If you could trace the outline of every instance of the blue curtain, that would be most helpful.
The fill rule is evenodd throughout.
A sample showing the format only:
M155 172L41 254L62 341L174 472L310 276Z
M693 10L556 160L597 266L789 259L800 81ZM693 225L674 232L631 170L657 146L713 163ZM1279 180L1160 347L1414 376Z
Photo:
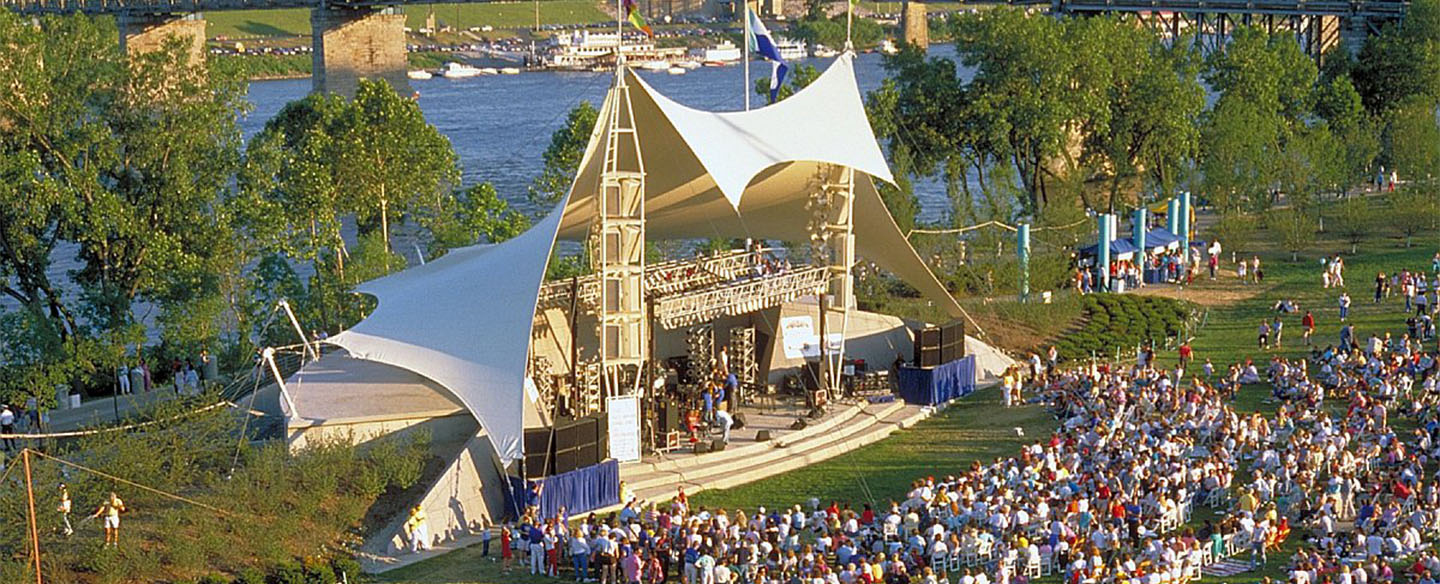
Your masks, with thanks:
M510 483L508 507L512 510L518 509L523 512L529 497L528 485L538 481L543 485L538 506L542 517L553 517L563 505L571 517L594 510L618 504L620 475L618 461L611 459L596 465L527 482L517 477L509 477Z
M929 405L937 405L968 395L974 391L976 375L975 368L975 357L971 355L933 368L901 367L898 377L899 393L904 400L912 404Z

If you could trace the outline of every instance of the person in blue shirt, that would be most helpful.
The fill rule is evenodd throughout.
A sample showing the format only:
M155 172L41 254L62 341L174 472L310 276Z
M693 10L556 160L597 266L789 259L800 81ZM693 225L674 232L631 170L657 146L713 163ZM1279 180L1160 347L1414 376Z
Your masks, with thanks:
M703 411L704 421L708 424L714 420L714 407L715 401L714 389L711 387L707 387L702 391Z

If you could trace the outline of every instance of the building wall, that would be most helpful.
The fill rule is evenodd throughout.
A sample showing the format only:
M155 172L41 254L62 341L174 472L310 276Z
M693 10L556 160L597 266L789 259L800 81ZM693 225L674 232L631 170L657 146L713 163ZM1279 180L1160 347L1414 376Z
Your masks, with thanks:
M150 15L122 16L116 20L120 30L121 49L128 54L140 54L161 49L168 40L173 37L178 38L187 43L191 63L196 65L203 64L205 56L206 22L199 13L179 17Z

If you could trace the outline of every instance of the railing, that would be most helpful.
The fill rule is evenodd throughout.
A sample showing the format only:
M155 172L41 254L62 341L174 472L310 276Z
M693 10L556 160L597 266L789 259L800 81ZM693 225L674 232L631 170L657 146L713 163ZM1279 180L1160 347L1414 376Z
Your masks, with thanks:
M775 306L804 296L816 294L823 290L827 284L827 267L812 267L733 283L722 284L713 289L661 297L655 304L655 318L664 329L673 329L706 322L720 316L741 314Z
M1401 0L1360 0L1355 2L1330 0L1260 0L1016 0L1015 4L1038 5L1050 5L1057 10L1073 12L1161 12L1302 15L1360 16L1375 18L1400 18L1408 11L1409 2Z
M704 288L756 274L756 256L754 252L731 251L720 254L690 259L666 261L647 266L645 276L646 296L652 298L666 296ZM579 277L578 282L563 280L546 283L540 290L538 302L540 309L557 308L568 309L571 303L571 289L578 284L581 307L594 307L599 300L599 281L595 274Z

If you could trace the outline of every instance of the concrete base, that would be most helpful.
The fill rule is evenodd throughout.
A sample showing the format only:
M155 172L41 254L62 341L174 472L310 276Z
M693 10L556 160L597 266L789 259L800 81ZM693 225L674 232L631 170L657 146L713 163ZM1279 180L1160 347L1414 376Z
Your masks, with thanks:
M313 92L332 92L347 96L353 95L360 79L377 78L386 80L402 94L408 94L411 90L406 73L408 68L404 31L405 15L392 8L377 10L362 9L358 10L322 8L311 10L313 53Z
M161 49L172 37L177 38L186 44L191 64L197 66L204 63L206 34L206 22L200 12L176 16L169 15L125 14L117 17L122 52L130 55L151 52Z
M916 46L923 50L928 48L929 44L928 31L928 20L925 3L914 0L906 0L903 4L902 22L903 38L905 42Z

